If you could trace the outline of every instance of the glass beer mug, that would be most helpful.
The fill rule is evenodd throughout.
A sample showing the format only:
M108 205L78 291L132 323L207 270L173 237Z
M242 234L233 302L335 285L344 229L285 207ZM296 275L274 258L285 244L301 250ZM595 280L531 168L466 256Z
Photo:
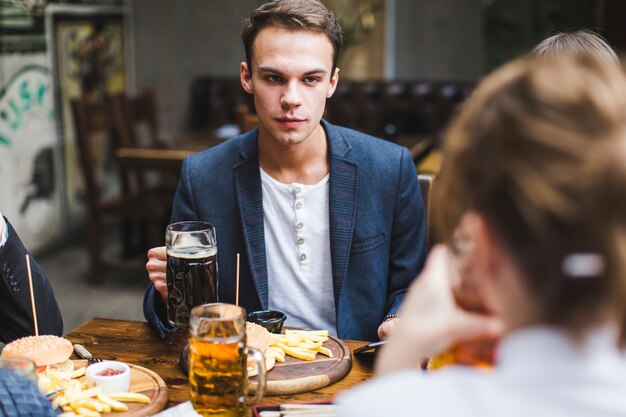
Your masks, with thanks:
M216 235L214 226L207 222L195 221L186 221L168 225L166 231L166 247L167 257L166 280L168 292L167 311L167 319L171 326L187 327L191 309L197 305L218 302L218 276Z
M189 354L189 378L190 398L195 410L203 416L226 417L243 417L249 415L249 406L262 398L265 390L265 358L260 350L246 347L246 311L241 307L229 304L215 303L198 306L192 309L190 321ZM249 353L258 368L257 386L254 398L249 403L246 398L248 390L247 359Z

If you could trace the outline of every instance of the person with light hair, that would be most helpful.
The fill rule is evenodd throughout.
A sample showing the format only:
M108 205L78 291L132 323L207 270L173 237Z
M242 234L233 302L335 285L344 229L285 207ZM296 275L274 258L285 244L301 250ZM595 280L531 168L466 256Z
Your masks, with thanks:
M444 163L436 186L434 208L439 231L446 244L434 248L420 277L413 282L399 313L402 317L387 344L378 354L374 379L338 398L341 417L395 416L626 416L626 283L626 87L626 80L618 67L591 55L554 60L524 59L506 65L480 84L448 131L444 144ZM416 366L423 358L436 356L457 343L484 338L500 338L492 370L456 365L425 373ZM471 288L483 307L483 313L465 311L455 300L459 288Z
M582 29L570 32L561 32L553 35L543 40L531 50L530 55L537 57L554 57L590 55L609 63L619 64L619 60L616 54L607 41L598 34L589 30Z

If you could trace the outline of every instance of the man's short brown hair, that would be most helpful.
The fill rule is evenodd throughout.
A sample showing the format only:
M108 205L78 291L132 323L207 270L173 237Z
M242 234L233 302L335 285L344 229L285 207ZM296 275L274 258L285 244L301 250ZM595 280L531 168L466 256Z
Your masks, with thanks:
M306 30L326 34L333 47L333 63L331 76L336 68L339 54L343 41L341 28L333 13L317 0L270 0L265 2L251 13L250 17L244 20L242 35L249 72L252 72L253 43L260 31L265 28L271 26L283 28L290 30Z

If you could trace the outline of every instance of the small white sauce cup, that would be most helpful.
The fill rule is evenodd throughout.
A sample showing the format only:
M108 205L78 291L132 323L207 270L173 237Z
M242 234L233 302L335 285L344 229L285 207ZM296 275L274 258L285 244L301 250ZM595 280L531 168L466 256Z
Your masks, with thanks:
M88 386L91 387L99 386L103 388L104 393L109 393L128 392L130 385L130 367L126 364L122 362L112 361L102 361L104 362L95 363L87 367L86 372L86 377ZM110 376L97 375L101 372L109 368L118 371L123 371L119 374Z

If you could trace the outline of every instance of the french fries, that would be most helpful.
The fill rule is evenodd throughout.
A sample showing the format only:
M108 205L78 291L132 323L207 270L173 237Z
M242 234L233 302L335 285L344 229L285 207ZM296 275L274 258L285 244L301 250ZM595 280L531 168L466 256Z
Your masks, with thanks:
M39 375L38 384L41 391L45 394L59 393L52 395L51 404L54 409L60 408L63 412L60 417L101 417L101 414L120 411L128 411L128 405L124 402L131 402L148 404L151 400L146 395L129 392L104 394L101 387L88 387L86 383L79 380L85 373L84 367L71 372L60 372L48 371Z
M322 346L329 338L329 333L325 330L286 330L284 334L272 334L269 348L265 355L274 357L279 362L284 362L285 354L302 360L311 361L316 358L318 352L331 358L333 357L332 350Z
M120 393L111 393L107 395L112 399L119 401L127 402L146 403L146 404L150 403L149 397L139 393L125 392Z

